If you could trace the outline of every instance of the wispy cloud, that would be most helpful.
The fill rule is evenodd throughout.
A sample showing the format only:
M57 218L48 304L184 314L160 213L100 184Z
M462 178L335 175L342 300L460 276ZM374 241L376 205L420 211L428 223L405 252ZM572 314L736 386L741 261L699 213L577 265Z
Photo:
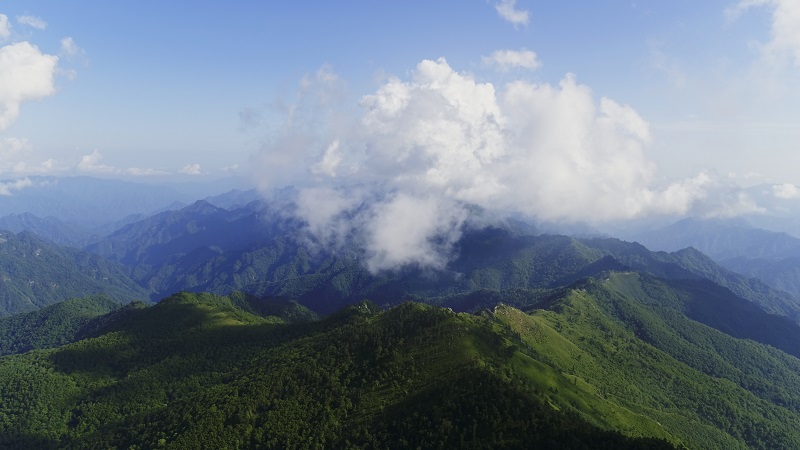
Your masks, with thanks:
M47 27L47 23L39 17L28 15L25 15L16 17L17 23L21 25L26 25L39 30L45 30Z
M3 41L9 38L11 34L11 26L8 17L4 14L0 14L0 41Z
M674 59L669 57L656 42L650 41L648 44L650 52L650 66L656 71L664 75L672 86L679 89L687 86L687 76L685 72L678 62Z
M518 51L514 50L498 50L494 52L489 56L483 56L482 61L484 65L493 67L502 72L507 72L516 68L531 70L535 70L541 67L541 63L538 58L535 52L524 49Z
M60 46L61 54L69 58L75 58L80 57L85 55L84 50L77 45L72 37L66 37L61 39Z
M789 60L795 67L800 67L800 3L796 0L741 0L735 5L725 10L726 17L730 20L735 20L742 14L753 7L768 7L772 9L771 28L771 34L769 42L763 44L762 53L767 60L774 63L778 63Z
M529 22L529 12L525 10L516 9L516 0L502 0L495 4L495 8L500 17L509 22L515 26L527 26Z

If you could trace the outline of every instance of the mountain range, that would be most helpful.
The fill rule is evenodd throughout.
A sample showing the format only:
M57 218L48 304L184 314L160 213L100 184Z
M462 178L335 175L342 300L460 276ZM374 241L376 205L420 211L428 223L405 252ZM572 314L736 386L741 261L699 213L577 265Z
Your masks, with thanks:
M797 292L731 269L733 260L744 257L777 263L792 257L795 238L732 221L683 221L637 240L648 246L612 238L530 233L537 228L507 220L479 228L465 228L443 270L412 266L374 273L367 270L357 245L330 247L316 243L301 221L287 213L286 194L267 202L252 191L233 191L185 205L173 202L123 220L88 238L67 220L15 213L4 220L23 228L0 237L0 448L531 448L800 448L800 303ZM42 238L46 234L65 237L59 244Z

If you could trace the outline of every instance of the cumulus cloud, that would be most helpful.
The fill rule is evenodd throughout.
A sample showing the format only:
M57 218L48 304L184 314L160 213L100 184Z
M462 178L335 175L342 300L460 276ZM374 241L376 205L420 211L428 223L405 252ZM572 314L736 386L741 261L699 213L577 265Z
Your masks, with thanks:
M493 66L502 72L507 72L512 69L518 68L530 70L535 70L542 66L535 52L523 49L518 51L512 50L498 50L492 53L492 55L482 57L483 64L487 66Z
M0 131L7 129L19 116L21 104L26 101L40 99L51 95L55 92L54 79L58 61L58 57L51 55L44 54L35 46L27 42L20 42L0 47Z
M179 173L189 175L199 175L203 174L200 164L196 163L195 164L191 164L187 165L180 170Z
M374 272L409 265L442 268L452 255L452 248L475 210L492 217L519 215L550 222L602 222L634 218L652 214L686 214L726 216L758 209L751 200L704 173L690 179L664 184L645 152L651 140L649 125L634 109L608 98L596 99L590 88L568 73L557 85L517 80L500 87L476 81L471 75L457 72L443 59L421 61L406 80L395 77L387 78L374 93L361 97L359 115L350 125L340 122L345 114L324 116L339 118L340 123L318 122L310 128L296 121L281 133L293 137L295 145L288 153L280 138L264 148L263 153L283 155L282 167L299 168L291 183L299 188L295 215L307 223L309 233L323 244L336 246L354 242L362 248L366 266ZM271 159L262 157L262 171L269 173Z
M495 4L495 8L500 17L509 22L515 26L524 25L522 26L527 26L529 22L529 12L525 10L520 10L516 8L516 0L502 0Z
M94 150L91 154L83 155L77 166L78 170L86 172L102 174L117 173L119 170L112 166L100 163L103 157L99 150Z
M26 25L36 29L43 30L47 29L47 24L45 21L38 17L26 15L16 17L17 23L22 25Z
M762 49L764 56L769 60L775 62L790 60L796 67L800 67L800 2L793 0L740 0L736 5L726 10L726 15L730 20L734 20L748 9L756 7L772 7L771 34L770 41L765 44Z

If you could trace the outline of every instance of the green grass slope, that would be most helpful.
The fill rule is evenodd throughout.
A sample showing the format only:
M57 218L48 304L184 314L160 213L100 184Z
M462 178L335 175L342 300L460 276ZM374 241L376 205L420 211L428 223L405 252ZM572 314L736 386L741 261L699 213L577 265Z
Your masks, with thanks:
M527 315L511 308L499 308L495 314L498 321L521 338L528 353L581 383L591 386L605 400L655 421L689 448L797 448L800 444L800 410L797 396L800 392L800 361L771 347L748 340L737 339L690 319L683 314L684 301L673 290L667 289L657 295L653 280L645 280L637 273L613 273L607 279L591 281L565 291L545 309L536 310Z

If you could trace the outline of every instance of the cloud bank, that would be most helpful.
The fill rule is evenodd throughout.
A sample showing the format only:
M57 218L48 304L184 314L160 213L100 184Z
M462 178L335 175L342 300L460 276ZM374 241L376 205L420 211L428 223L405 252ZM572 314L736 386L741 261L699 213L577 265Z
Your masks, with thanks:
M634 109L608 98L595 99L591 89L569 73L556 85L517 80L498 88L450 67L445 59L421 61L406 80L390 76L373 93L360 98L358 117L349 124L328 104L317 109L313 128L298 120L300 108L288 108L289 116L282 133L265 146L259 158L261 178L299 187L296 214L308 224L308 232L322 244L337 247L355 240L362 249L368 269L376 271L411 265L440 268L446 266L452 247L466 226L477 218L521 215L542 221L599 223L658 214L732 215L757 209L752 202L705 174L667 185L657 178L656 168L644 153L651 140L649 125ZM318 77L314 88L305 79L304 89L322 89L327 81ZM296 175L288 183L285 176L289 171Z

